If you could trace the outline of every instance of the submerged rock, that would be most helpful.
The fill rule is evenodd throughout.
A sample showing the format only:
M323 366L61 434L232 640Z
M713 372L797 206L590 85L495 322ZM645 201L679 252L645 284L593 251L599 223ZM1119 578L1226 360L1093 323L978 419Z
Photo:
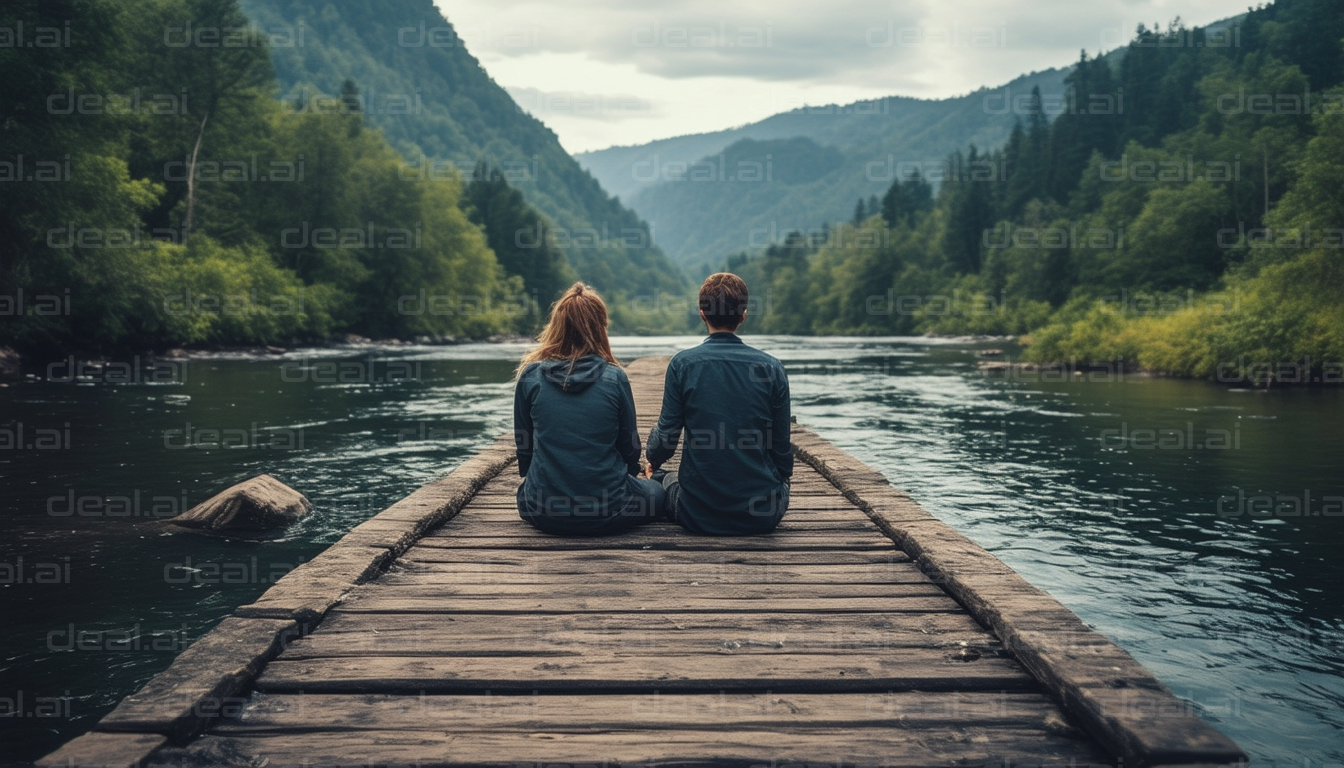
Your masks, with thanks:
M312 511L312 504L306 497L268 474L262 474L232 486L171 520L172 524L193 529L209 531L249 531L273 529L291 524Z

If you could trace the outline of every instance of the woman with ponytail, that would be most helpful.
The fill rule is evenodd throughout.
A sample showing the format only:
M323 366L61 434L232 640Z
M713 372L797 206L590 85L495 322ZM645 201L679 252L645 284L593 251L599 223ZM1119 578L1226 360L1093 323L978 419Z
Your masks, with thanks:
M666 494L659 483L642 478L641 446L629 380L611 351L607 333L608 315L604 301L591 287L577 282L552 306L548 322L538 338L538 346L524 355L516 376L514 415L519 473L524 479L516 495L521 518L547 533L597 535L616 532L660 516Z

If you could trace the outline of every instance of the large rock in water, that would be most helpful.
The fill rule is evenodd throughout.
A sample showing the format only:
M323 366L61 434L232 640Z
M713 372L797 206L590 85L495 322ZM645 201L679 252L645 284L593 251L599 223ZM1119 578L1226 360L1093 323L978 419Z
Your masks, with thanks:
M169 522L184 527L209 531L234 531L265 530L289 525L309 513L313 507L307 497L267 474L262 474L235 485L216 495L174 518Z

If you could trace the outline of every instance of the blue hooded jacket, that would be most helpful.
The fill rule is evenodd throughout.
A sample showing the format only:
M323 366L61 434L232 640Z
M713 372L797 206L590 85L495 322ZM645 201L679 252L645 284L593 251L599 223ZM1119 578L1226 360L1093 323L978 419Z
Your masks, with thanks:
M631 522L620 517L637 498L630 485L640 472L641 447L636 424L634 403L629 381L623 369L594 354L573 360L548 360L528 365L518 377L515 393L514 416L519 474L525 478L518 495L520 516L542 529L573 533L600 533Z

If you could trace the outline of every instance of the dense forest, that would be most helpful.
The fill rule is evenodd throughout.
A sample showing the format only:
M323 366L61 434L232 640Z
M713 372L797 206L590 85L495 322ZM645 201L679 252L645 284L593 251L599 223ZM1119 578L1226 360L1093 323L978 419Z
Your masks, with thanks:
M1344 138L1344 15L1333 0L1281 0L1216 29L1140 28L1122 57L1081 58L1068 78L1067 100L1053 107L1034 92L1006 145L986 151L972 146L934 167L904 168L882 199L859 199L853 220L791 233L760 253L734 255L725 263L759 289L757 331L808 334L1024 334L1033 360L1085 364L1109 364L1198 377L1288 372L1288 377L1339 380L1344 356Z
M28 38L0 48L0 180L0 343L30 354L117 353L189 345L287 344L351 333L377 338L470 337L535 330L549 302L576 274L564 251L574 238L531 205L488 156L474 167L436 166L433 173L394 149L383 132L370 124L370 101L349 78L331 92L308 91L301 99L281 98L270 52L295 43L285 36L313 34L299 26L266 28L250 22L233 0L25 0L0 7L4 30ZM577 274L617 294L642 277L618 248L597 247L589 259L618 258L618 279L597 268ZM646 244L650 282L680 291L685 279ZM628 330L666 321L665 316L617 316Z
M607 292L617 332L692 331L692 288L650 239L648 228L577 166L543 125L517 110L453 37L445 59L414 59L414 45L378 52L352 30L375 24L359 15L376 5L440 16L429 2L312 7L299 0L245 0L266 24L250 19L234 0L21 0L0 6L0 28L25 35L0 51L0 344L33 354L116 353L192 345L290 344L353 333L376 338L471 338L535 330L551 298L577 276ZM1082 53L1060 98L1035 90L1013 107L1020 117L1003 146L956 151L942 162L897 163L886 194L859 198L852 219L789 234L761 250L729 256L723 266L746 276L757 299L750 331L801 334L1009 334L1021 336L1036 361L1108 364L1193 376L1264 373L1265 363L1337 378L1344 352L1344 110L1344 18L1331 0L1282 0L1210 28L1140 28L1126 49L1097 59ZM807 138L739 141L731 150L735 166L763 166L779 178L804 184L836 165L834 151ZM450 114L415 106L424 96L379 81L403 64L454 106ZM520 176L511 157L527 151L548 158ZM371 95L351 72L375 79ZM392 120L405 108L416 120Z

